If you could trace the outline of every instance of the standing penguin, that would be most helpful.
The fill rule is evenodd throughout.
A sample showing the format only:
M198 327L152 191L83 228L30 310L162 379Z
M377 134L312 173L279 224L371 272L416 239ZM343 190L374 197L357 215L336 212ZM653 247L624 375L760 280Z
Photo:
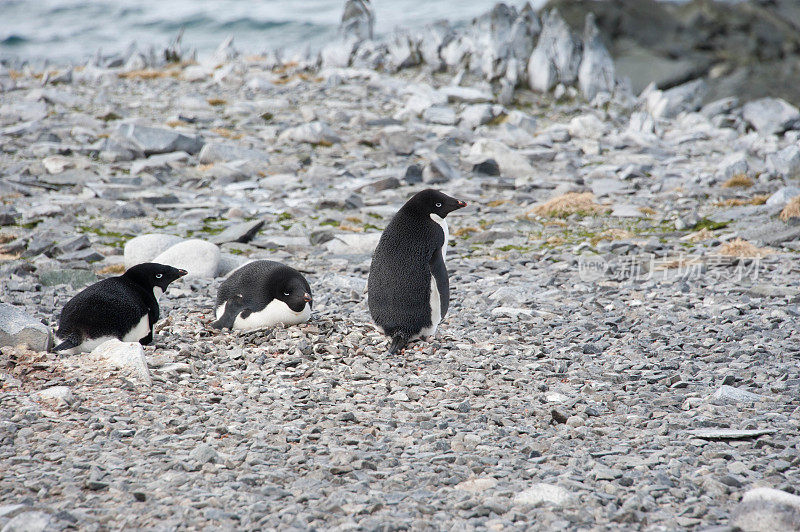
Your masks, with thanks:
M373 320L392 340L388 354L394 354L405 347L409 341L421 336L433 336L438 325L446 314L449 304L449 281L445 262L449 231L445 218L448 213L466 206L465 202L457 200L433 189L426 189L414 195L396 214L383 232L373 256L368 279L368 304Z
M276 325L280 323L291 325L302 323L310 319L312 303L311 289L307 281L297 270L277 262L265 260L259 260L244 265L233 272L222 284L218 292L215 315L217 320L210 325L219 329L226 328L242 330L252 330Z
M56 336L60 342L53 350L71 354L90 351L105 341L114 338L127 342L137 342L146 345L152 341L154 325L159 318L158 298L174 280L186 275L186 271L166 265L154 263L144 263L132 267L122 275L105 279L87 287L67 302L62 311Z

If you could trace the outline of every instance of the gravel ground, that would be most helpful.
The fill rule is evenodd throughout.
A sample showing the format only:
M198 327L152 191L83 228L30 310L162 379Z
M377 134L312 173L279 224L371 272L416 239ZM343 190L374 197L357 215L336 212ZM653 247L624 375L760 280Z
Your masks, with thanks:
M188 80L191 66L148 74L86 68L67 83L42 86L32 73L15 73L16 90L0 93L3 209L14 219L0 231L6 245L0 266L1 299L55 328L62 305L87 281L43 282L49 271L63 276L120 271L125 241L152 232L212 240L224 229L253 218L266 222L249 243L223 242L219 246L228 259L267 258L284 262L306 273L316 298L309 324L252 333L220 332L207 328L221 277L180 279L164 295L153 345L144 347L153 381L149 387L124 371L109 369L87 358L3 347L0 369L0 524L19 531L19 515L51 529L483 529L674 530L726 526L744 491L760 485L795 493L800 485L800 353L798 339L800 226L777 217L796 183L764 162L780 150L797 144L798 134L766 135L751 131L737 103L654 120L643 101L620 97L591 106L568 91L560 100L523 91L506 108L492 103L491 87L475 81L480 96L441 98L435 88L451 82L451 76L412 69L395 75L345 69L319 71L292 64L274 67L265 59L237 57L201 80ZM369 321L365 292L371 249L393 212L417 190L431 185L471 204L450 216L451 307L435 341L417 343L402 356L385 357L387 343ZM183 132L185 139L164 149L126 146L119 123L136 123ZM567 192L593 192L594 207L565 217L551 217L534 207ZM197 140L254 151L229 155L198 154ZM758 247L748 259L725 248L739 237ZM477 159L496 159L499 177L473 171ZM66 248L77 234L88 237L76 250ZM484 125L471 124L468 117L488 114ZM779 200L750 206L756 195ZM723 186L738 175L748 186ZM416 164L426 183L412 182ZM158 154L186 150L164 162Z

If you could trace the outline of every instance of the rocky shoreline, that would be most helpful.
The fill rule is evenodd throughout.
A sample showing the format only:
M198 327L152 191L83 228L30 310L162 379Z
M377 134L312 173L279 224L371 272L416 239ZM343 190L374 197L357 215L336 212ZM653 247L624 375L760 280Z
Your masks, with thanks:
M542 93L524 89L513 53L451 69L433 67L419 45L406 47L419 62L374 69L353 61L401 56L402 38L383 49L368 38L369 15L361 11L329 53L353 37L344 67L310 57L244 56L228 41L204 63L142 55L70 68L0 71L0 243L0 339L5 345L0 356L0 525L4 530L109 529L542 529L789 529L800 524L800 377L797 322L800 311L800 201L800 110L780 99L708 99L702 81L635 95L619 82L588 97L577 73L568 84L553 62L558 82ZM423 187L436 187L470 204L450 219L451 308L436 340L387 360L385 338L370 325L365 292L370 255L382 228L407 197ZM131 368L101 353L64 358L45 351L62 305L87 283L162 254L196 268L163 296L154 343L141 352L146 364ZM209 330L215 291L230 269L256 257L282 261L304 272L315 294L314 314L309 324L244 334ZM499 78L468 65L503 66ZM545 64L560 55L542 50ZM551 37L560 23L551 17Z

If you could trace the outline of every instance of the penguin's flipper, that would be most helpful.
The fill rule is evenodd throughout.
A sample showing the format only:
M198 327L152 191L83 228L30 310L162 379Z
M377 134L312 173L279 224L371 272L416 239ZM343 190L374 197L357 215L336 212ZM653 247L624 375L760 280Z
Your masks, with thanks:
M233 301L229 301L222 316L218 319L210 324L211 327L218 329L222 329L227 328L232 330L237 317L242 310L241 306L237 304L233 304Z
M57 352L65 350L72 349L79 346L81 342L80 338L76 335L69 335L64 341L53 348L53 352Z
M391 344L386 354L390 356L396 355L399 351L405 348L409 340L409 335L403 332L398 332L393 335Z

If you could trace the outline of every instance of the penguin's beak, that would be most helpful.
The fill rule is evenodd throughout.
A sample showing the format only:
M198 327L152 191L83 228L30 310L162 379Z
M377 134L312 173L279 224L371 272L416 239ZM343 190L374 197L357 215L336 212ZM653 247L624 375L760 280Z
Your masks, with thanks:
M467 203L459 200L458 202L457 200L457 209L459 209L467 206Z
M187 275L188 272L186 270L180 269L178 271L179 277L183 277L183 276Z
M306 302L311 302L312 300L312 298L310 294L306 293L304 293L303 300Z

